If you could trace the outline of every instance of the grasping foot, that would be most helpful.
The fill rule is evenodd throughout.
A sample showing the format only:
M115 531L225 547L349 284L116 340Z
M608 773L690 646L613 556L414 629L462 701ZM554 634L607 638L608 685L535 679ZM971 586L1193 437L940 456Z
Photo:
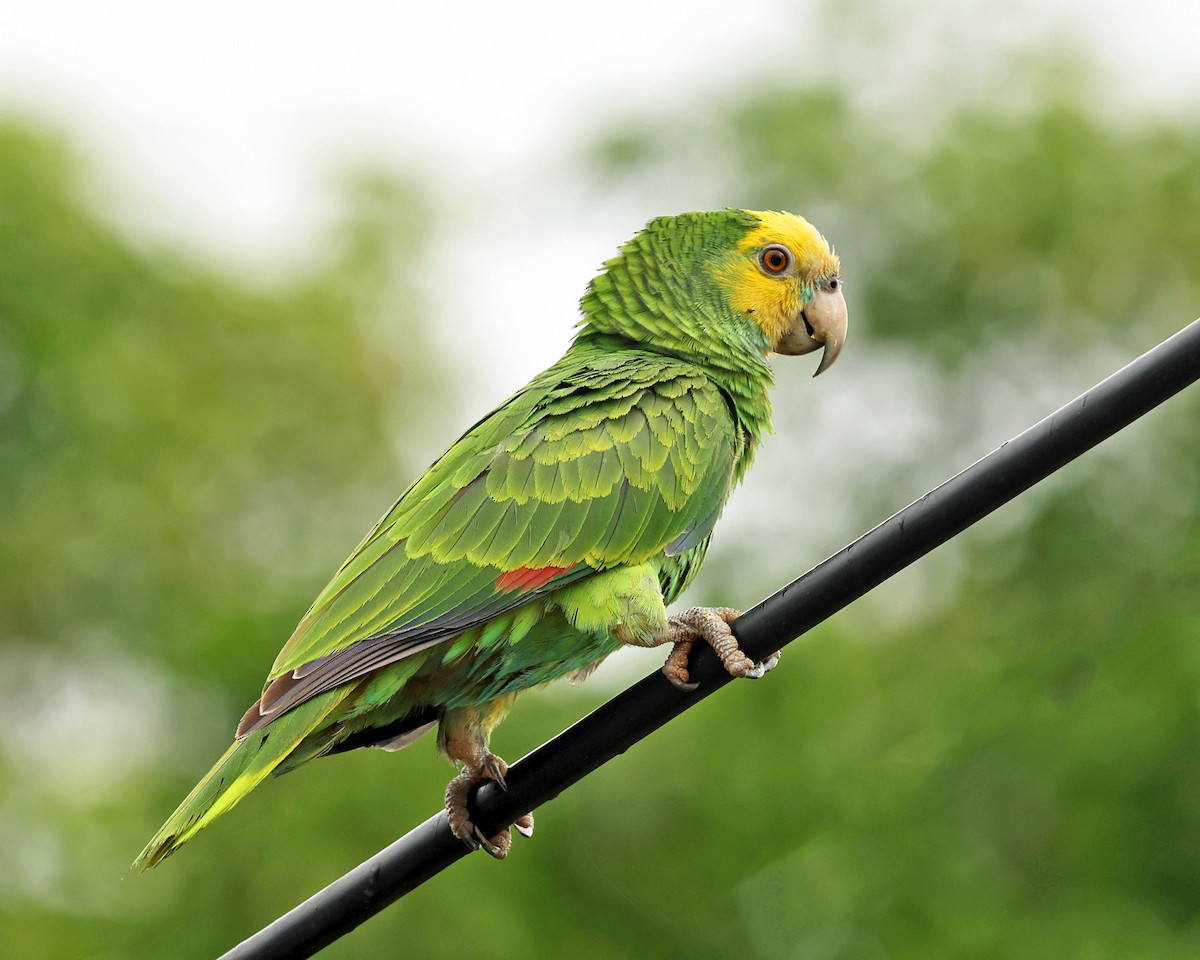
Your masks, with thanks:
M454 836L473 850L482 848L496 859L505 859L512 844L511 831L507 828L491 837L485 837L470 819L467 807L467 799L475 788L490 780L494 781L503 789L507 789L505 779L509 767L503 759L489 752L484 752L477 758L464 764L463 770L448 784L445 794L445 803L450 827ZM534 829L534 817L529 813L517 819L514 825L523 836L532 837Z
M760 663L755 663L740 648L728 625L739 616L739 612L730 608L713 608L695 607L668 618L669 630L667 640L674 645L661 671L675 687L687 692L694 691L699 684L689 682L688 657L696 641L701 640L711 645L727 672L734 676L752 679L760 678L776 666L780 656L778 651Z

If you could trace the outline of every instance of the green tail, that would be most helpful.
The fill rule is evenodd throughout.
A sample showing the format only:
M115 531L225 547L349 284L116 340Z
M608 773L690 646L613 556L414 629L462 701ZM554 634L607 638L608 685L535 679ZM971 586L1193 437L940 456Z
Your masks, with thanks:
M180 847L199 831L234 806L289 756L307 735L311 733L349 692L353 685L330 691L294 708L265 727L235 742L182 802L133 863L133 870L141 871L153 867Z

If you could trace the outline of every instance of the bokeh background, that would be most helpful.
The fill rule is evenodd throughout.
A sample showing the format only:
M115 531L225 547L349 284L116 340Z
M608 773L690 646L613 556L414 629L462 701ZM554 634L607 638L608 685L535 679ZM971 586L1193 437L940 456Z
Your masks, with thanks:
M728 512L690 601L747 606L1200 314L1200 24L1190 2L805 3L445 4L121 3L45 3L6 15L0 43L0 941L10 957L207 958L225 950L434 812L451 769L425 741L399 755L358 750L271 781L154 873L129 876L130 859L220 751L297 617L372 521L452 437L565 349L582 285L626 236L657 213L725 206L794 209L816 222L842 253L854 328L840 364L815 383L806 359L779 362L776 431ZM539 835L502 864L471 856L325 952L329 958L482 956L844 958L1196 958L1200 948L1200 392L1192 390L794 644L768 681L733 685L538 812ZM519 757L659 662L627 651L586 682L527 695L493 741L509 760Z

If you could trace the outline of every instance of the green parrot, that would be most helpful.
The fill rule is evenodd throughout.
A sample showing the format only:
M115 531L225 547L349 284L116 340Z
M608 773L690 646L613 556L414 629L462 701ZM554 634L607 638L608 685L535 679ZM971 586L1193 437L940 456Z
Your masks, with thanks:
M759 678L778 658L755 664L739 648L728 626L735 610L698 608L670 617L666 608L694 577L705 555L715 522L770 425L768 354L800 355L824 348L817 375L834 362L844 342L847 318L836 255L821 234L802 218L787 213L728 210L657 218L625 244L586 289L576 336L565 356L462 435L409 489L365 537L313 603L276 659L260 698L239 721L234 742L142 851L133 867L153 867L236 803L269 774L281 774L313 758L363 746L400 749L437 726L439 748L462 767L444 795L450 827L461 841L503 859L512 843L509 829L487 838L470 822L466 798L486 779L503 786L507 764L489 750L490 736L521 691L564 676L585 674L621 645L674 645L662 670L675 685L690 690L686 656L696 641L709 643L731 675ZM531 814L514 824L525 836L533 833Z

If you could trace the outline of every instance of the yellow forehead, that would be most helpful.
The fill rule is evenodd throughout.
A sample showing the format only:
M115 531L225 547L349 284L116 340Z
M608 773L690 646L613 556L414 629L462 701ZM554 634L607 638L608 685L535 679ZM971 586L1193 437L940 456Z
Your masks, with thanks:
M739 251L751 255L764 246L771 243L781 243L790 248L795 256L799 275L802 280L810 282L838 274L840 262L826 240L807 220L787 212L767 211L747 211L761 222L749 231L739 245Z
M823 236L803 218L785 212L747 211L761 221L748 231L738 245L738 256L717 272L717 279L725 288L731 305L761 327L772 345L794 324L796 315L803 307L803 300L821 280L839 274L839 261ZM783 277L770 277L763 273L757 262L757 253L762 247L774 243L786 245L795 256L796 272Z

